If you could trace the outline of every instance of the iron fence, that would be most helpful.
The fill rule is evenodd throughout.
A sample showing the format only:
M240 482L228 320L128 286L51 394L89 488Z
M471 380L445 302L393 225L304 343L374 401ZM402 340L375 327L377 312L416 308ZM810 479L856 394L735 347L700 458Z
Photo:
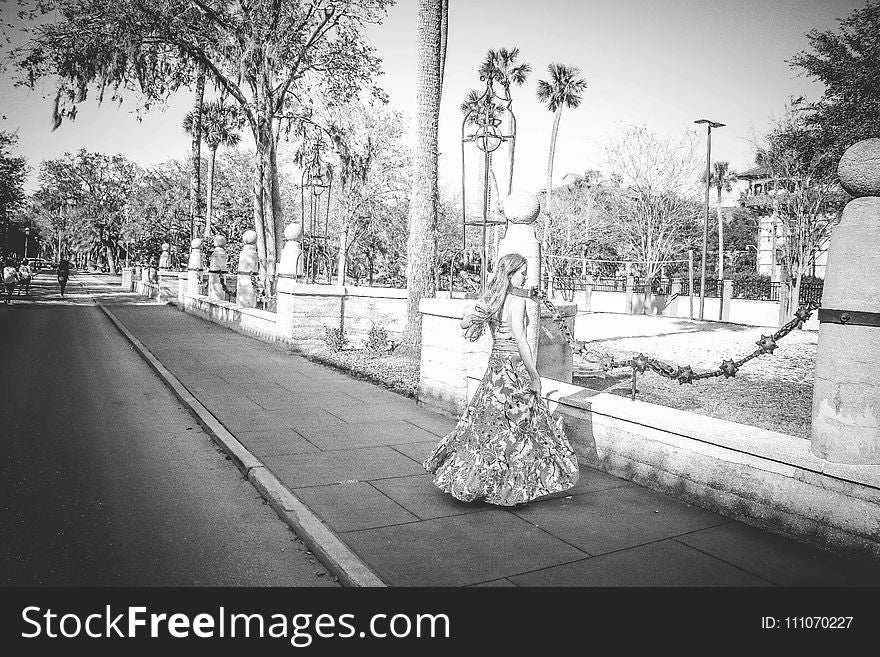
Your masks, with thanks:
M822 298L824 283L821 281L817 282L802 282L801 284L799 298L799 304L803 305L811 302L820 303Z
M780 283L776 282L756 280L734 280L733 284L732 297L736 299L758 300L779 301L780 295Z

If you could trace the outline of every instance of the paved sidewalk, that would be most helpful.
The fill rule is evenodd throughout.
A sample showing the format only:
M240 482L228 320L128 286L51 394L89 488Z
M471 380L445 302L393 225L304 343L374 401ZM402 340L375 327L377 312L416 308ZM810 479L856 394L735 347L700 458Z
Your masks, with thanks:
M387 586L758 586L876 586L880 581L877 567L855 564L673 499L584 465L576 488L520 508L508 509L460 502L436 489L419 464L436 442L454 426L454 421L418 406L413 400L185 313L172 306L137 303L134 294L102 298L105 308L160 364L193 397L248 451L235 457L252 474L267 468L282 486L261 489L264 495L287 499L291 514L304 520L304 531L326 532L313 541L337 541L350 559L327 564L344 581L355 581L339 568L374 574ZM320 520L310 523L305 506Z

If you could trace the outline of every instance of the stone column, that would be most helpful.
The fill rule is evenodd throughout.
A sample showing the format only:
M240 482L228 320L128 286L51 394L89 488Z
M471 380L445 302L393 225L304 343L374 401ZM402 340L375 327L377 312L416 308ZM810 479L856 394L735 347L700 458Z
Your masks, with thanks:
M633 277L628 275L626 280L625 295L625 308L624 312L627 314L634 314L634 304L633 299L635 282Z
M535 235L534 223L537 219L540 211L540 203L537 196L526 192L514 191L502 202L501 207L508 222L505 236L499 241L498 252L499 258L510 253L518 253L527 259L528 265L528 273L525 288L539 287L541 279L541 246ZM532 300L526 300L526 311L528 319L527 336L528 342L536 361L538 356L538 339L540 324L540 313L539 304Z
M673 317L678 317L678 312L679 304L682 288L682 279L678 277L674 277L671 281L670 294L671 301L667 302L666 308L664 310L663 315Z
M216 301L226 301L226 294L223 288L223 277L226 271L228 256L224 248L227 242L226 238L222 235L218 235L213 238L214 249L211 255L208 273L208 299Z
M186 296L187 288L188 272L181 272L177 272L178 294L177 299L179 307L185 307Z
M191 249L187 269L188 273L187 280L187 294L195 296L200 294L200 287L202 271L202 253L201 248L203 243L201 238L196 238L191 241Z
M121 288L128 292L132 292L134 283L133 274L133 268L129 267L124 267L122 270L122 277Z
M554 320L552 315L546 308L542 308L541 318L542 330L540 334L538 355L536 366L540 375L547 378L572 384L573 376L573 354L570 346L564 334ZM578 310L577 303L561 301L553 303L573 336L575 328L575 320Z
M835 227L829 246L822 301L813 393L811 450L814 455L832 462L865 465L880 465L880 319L880 251L877 247L880 242L880 137L857 142L845 152L839 164L838 173L841 185L854 197L845 208L839 225Z
M159 289L157 299L161 302L167 302L173 300L177 297L177 289L176 291L177 279L176 272L170 271L170 245L164 242L161 246L162 251L159 259L158 278Z
M304 273L301 241L303 232L301 223L292 223L287 225L284 232L285 242L277 269L278 277L276 309L279 329L286 338L292 338L295 298L295 289L299 284L296 279Z
M727 279L723 280L722 295L720 302L721 304L720 315L719 319L723 322L728 322L730 317L730 310L732 297L733 281L734 280Z
M256 291L250 274L259 273L259 261L255 242L257 233L253 230L248 230L243 235L244 245L240 253L237 274L237 285L236 302L239 307L248 308L256 308Z

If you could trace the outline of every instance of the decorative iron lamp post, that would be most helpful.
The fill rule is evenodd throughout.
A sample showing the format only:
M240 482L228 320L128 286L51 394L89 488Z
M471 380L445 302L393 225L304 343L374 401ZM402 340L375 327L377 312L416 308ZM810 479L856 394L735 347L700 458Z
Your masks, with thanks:
M321 141L315 141L312 157L303 171L301 182L301 218L303 230L305 253L304 274L306 282L316 282L317 274L316 268L318 255L323 254L328 268L328 280L331 275L329 257L327 253L330 198L332 183L332 168L321 161L320 154ZM325 198L322 212L321 196ZM324 246L319 249L319 244Z
M515 130L510 134L503 134L499 127L503 120L497 116L502 112L512 119L513 113L510 107L510 101L496 94L493 88L493 77L481 76L481 81L486 81L486 89L465 116L462 125L462 240L463 251L466 251L467 235L467 226L480 226L482 235L481 256L481 292L485 290L487 282L488 256L487 230L490 225L503 225L507 221L490 219L488 211L490 203L489 182L490 178L491 154L504 142L515 139ZM465 181L466 177L465 160L465 143L473 142L483 154L483 191L482 214L479 220L467 220ZM478 126L472 134L465 134L467 124Z
M26 261L28 257L28 244L31 230L30 227L25 227L24 230L25 235L24 246L24 254L23 259Z
M709 195L711 171L711 129L724 127L724 124L705 119L700 119L693 122L697 124L707 124L707 159L705 179L705 218L703 236L703 242L701 262L701 282L699 312L699 318L704 320L704 310L706 282L706 260L707 254L709 210ZM723 257L720 253L718 257Z

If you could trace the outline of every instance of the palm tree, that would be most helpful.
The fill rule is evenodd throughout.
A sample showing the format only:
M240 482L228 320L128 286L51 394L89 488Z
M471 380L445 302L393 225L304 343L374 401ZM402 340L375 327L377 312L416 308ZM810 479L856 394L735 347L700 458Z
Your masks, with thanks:
M202 133L201 122L206 76L206 69L204 65L199 65L196 74L196 87L192 113L194 118L189 133L192 137L191 148L190 193L190 210L191 238L195 238L195 227L200 216L201 205L200 201L201 187L201 157L200 148Z
M202 137L209 150L207 181L207 208L205 225L203 234L206 238L210 236L213 211L213 187L216 153L220 146L229 147L235 147L241 140L240 130L243 126L243 118L237 107L225 105L223 97L219 101L204 102L201 114ZM189 112L185 117L183 123L184 130L188 133L192 133L195 116L193 112Z
M729 162L725 161L715 161L713 165L712 171L710 175L710 186L714 186L717 192L718 248L718 280L724 279L724 262L723 217L721 205L721 201L722 191L732 191L732 183L738 179L735 171L729 169Z
M576 67L571 67L556 63L551 63L548 67L550 82L539 80L537 87L537 97L539 102L547 104L548 110L554 113L554 117L549 150L544 212L545 216L544 245L546 247L548 237L546 228L548 224L552 187L552 175L556 142L562 110L565 107L572 109L577 108L581 101L581 94L587 89L587 81L580 77L580 70Z
M416 142L413 161L413 178L408 225L407 252L407 287L408 291L407 324L402 340L408 348L417 349L421 343L421 314L418 304L422 298L434 296L434 270L436 264L437 221L439 200L437 167L438 161L438 127L444 63L444 28L447 24L448 0L419 0L417 28L417 91Z
M489 50L484 61L481 65L479 71L481 76L490 77L502 85L507 108L511 108L513 100L510 90L512 85L522 86L526 82L527 74L531 72L531 67L528 63L516 64L519 54L519 49L515 47L510 50L502 48L497 51ZM511 194L513 183L515 144L515 137L510 140L509 159L509 173L507 194ZM516 132L516 118L511 111L511 134L515 136Z

